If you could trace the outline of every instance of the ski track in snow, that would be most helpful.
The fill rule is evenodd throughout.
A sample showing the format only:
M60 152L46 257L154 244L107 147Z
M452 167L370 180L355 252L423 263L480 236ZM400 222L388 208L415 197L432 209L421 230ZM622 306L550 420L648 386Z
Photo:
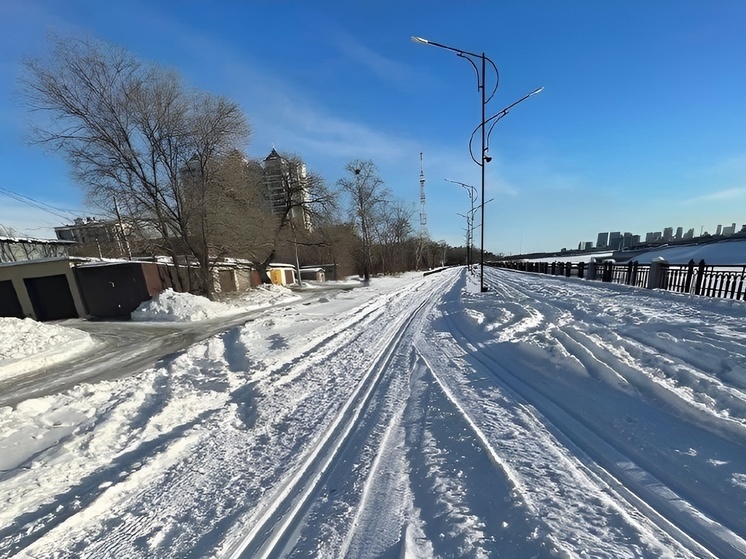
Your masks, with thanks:
M446 270L369 298L328 320L324 302L274 311L192 347L161 367L128 378L88 385L0 410L0 425L11 444L28 444L25 432L35 437L24 460L0 459L0 557L357 557L361 558L492 557L746 557L746 370L744 305L487 268L488 293L481 294L465 270Z

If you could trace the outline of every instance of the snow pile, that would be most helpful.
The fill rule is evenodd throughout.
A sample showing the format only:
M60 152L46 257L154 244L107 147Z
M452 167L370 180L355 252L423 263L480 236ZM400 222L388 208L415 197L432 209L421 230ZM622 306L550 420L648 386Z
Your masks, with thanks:
M171 289L167 289L154 297L152 300L142 303L136 310L131 313L132 320L147 321L189 322L203 320L237 311L234 307L198 296L187 293L176 292Z
M0 317L0 379L20 374L66 360L85 351L91 347L94 342L88 333L76 329L49 324L43 324L28 318L23 319L6 317Z
M142 303L131 315L132 320L141 321L188 322L200 321L241 312L271 305L298 298L290 289L279 286L262 286L237 296L231 296L223 301L212 301L204 297L186 293L176 292L172 289L168 289L155 296L152 300Z

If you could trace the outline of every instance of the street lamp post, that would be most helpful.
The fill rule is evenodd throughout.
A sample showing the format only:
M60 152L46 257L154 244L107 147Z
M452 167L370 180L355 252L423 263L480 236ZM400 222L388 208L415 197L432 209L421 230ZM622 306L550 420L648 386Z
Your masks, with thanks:
M471 273L471 264L470 251L471 239L473 228L472 222L473 218L473 212L468 212L468 214L457 213L457 215L466 219L466 225L467 255L467 267Z
M512 107L543 90L543 87L537 89L503 109L488 119L486 117L486 106L493 98L497 90L499 82L499 72L493 61L486 56L484 52L479 54L459 49L418 37L412 36L412 41L416 43L433 46L454 52L458 56L468 61L475 70L478 84L478 90L481 94L481 121L472 134L469 144L469 149L472 159L481 169L481 201L485 200L485 163L489 163L493 159L487 154L489 137L496 123L507 114ZM487 289L484 284L484 201L481 205L480 260L480 291L484 293ZM496 78L494 87L488 97L486 93L486 65L489 62L495 72ZM481 140L481 148L479 158L475 157L472 148L472 140L477 130L480 130ZM490 124L489 132L485 131L487 124Z
M471 205L469 215L470 217L468 223L469 227L467 231L467 266L471 267L471 260L473 237L473 218L475 210L474 205L477 194L474 186L462 182L445 179L444 180L460 186L466 190L469 196Z

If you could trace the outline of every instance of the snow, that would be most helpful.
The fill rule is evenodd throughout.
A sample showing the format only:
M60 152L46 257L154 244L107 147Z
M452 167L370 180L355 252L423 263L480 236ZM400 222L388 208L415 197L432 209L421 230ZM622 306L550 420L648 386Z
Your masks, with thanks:
M131 315L132 320L139 321L193 322L243 312L249 309L275 304L280 300L291 300L297 297L286 287L272 285L259 287L222 302L214 301L187 293L176 292L172 289L168 289L158 294L149 301L143 302Z
M698 263L704 259L707 265L743 265L746 254L746 238L735 238L712 243L677 246L666 246L637 255L632 259L642 263L651 263L654 259L662 257L671 264L677 264L686 265L691 259Z
M32 371L71 358L88 350L94 343L89 334L85 332L52 324L43 324L27 318L0 317L0 380Z
M662 258L672 265L687 265L691 259L697 263L704 259L707 265L721 266L744 265L746 257L746 238L742 236L709 242L670 246L664 245L632 256L629 261L636 261L642 264L649 264L655 260ZM607 259L614 256L615 252L594 252L590 253L567 255L556 255L549 257L526 259L530 262L548 263L557 262L583 262L587 263L593 260Z
M0 557L580 557L745 557L746 545L746 304L580 280L486 268L487 293L481 293L476 279L462 267L430 275L408 274L344 290L316 287L298 295L280 287L221 304L169 292L139 309L143 321L217 321L235 316L238 308L270 306L245 321L131 375L75 387L0 409ZM3 321L0 372L6 361L39 366L34 351L18 341L25 330L30 347L76 347L82 338L68 327Z

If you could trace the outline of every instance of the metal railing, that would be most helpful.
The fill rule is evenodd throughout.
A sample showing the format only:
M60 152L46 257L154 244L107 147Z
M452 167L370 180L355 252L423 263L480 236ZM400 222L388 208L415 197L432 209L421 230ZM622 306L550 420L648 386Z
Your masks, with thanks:
M620 264L609 262L536 262L504 261L485 263L491 266L520 271L593 280L653 289L658 289L701 296L742 300L746 300L746 265L707 265L703 259L697 265L692 259L687 265L669 265L664 262L649 264L641 264L636 261ZM651 273L657 265L656 273Z

